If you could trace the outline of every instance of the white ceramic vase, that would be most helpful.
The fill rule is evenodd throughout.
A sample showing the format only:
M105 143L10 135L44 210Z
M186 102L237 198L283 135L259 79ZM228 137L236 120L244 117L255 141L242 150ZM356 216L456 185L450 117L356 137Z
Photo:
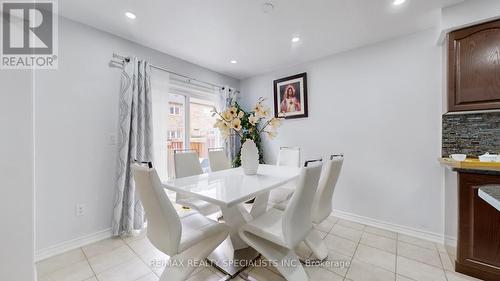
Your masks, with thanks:
M257 174L257 172L259 164L259 156L257 147L254 141L250 139L247 139L242 146L241 151L241 163L243 170L246 175L253 175Z

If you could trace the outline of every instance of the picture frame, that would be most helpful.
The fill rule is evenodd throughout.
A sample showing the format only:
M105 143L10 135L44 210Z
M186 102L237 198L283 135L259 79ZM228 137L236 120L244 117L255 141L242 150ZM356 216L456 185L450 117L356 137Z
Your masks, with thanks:
M307 73L301 73L299 74L274 80L274 110L276 118L283 118L287 119L304 118L308 117L307 86Z

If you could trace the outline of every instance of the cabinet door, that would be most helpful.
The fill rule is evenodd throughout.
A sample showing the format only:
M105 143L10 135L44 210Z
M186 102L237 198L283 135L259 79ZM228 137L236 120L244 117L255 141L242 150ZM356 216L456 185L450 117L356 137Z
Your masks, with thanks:
M500 184L500 176L496 175L484 175L461 172L459 174L459 219L456 269L456 271L486 280L500 280L500 212L478 196L478 190L481 185Z
M500 20L455 31L449 34L448 91L448 111L459 111L493 109L500 109Z

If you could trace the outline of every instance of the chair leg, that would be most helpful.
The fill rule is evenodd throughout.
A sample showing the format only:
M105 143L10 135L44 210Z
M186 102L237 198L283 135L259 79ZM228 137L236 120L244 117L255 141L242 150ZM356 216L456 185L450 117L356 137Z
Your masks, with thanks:
M288 249L268 241L243 230L240 233L241 238L252 247L259 252L271 262L284 277L287 281L307 281L309 280L308 276L294 251L295 250Z
M263 192L256 197L250 213L253 218L259 217L267 211L267 207L269 199L270 192Z
M203 260L218 247L227 237L228 233L225 231L203 241L183 252L175 256L171 257L165 269L160 278L160 281L185 281L189 276L197 267L201 263L205 261Z
M313 254L315 258L321 261L325 260L328 256L328 250L326 245L319 234L314 228L309 234L304 241L307 246L311 249Z

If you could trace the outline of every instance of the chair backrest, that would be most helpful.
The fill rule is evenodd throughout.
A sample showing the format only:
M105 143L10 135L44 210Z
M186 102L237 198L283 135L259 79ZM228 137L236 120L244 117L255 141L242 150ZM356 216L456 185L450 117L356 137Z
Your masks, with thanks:
M197 151L174 151L174 162L175 178L179 178L202 174L203 172L199 160Z
M133 173L136 189L145 211L145 215L148 222L147 232L147 236L152 244L157 248L170 256L178 255L178 251L182 230L180 219L174 207L168 197L154 168L145 167L134 163L131 168Z
M293 195L284 212L282 224L283 232L285 236L285 240L289 247L293 248L299 244L309 233L312 228L311 213L313 200L317 189L322 167L322 163L318 163L301 169L300 177Z
M326 161L323 168L319 182L317 191L315 195L312 207L312 221L318 224L320 223L329 216L333 209L332 204L334 190L340 174L344 159L342 156L335 156L330 160Z
M280 147L277 164L279 166L285 166L300 167L300 148L296 147Z
M231 164L229 160L226 155L225 151L222 149L214 150L216 149L212 150L209 149L208 153L209 159L210 169L212 172L229 169L231 168Z

